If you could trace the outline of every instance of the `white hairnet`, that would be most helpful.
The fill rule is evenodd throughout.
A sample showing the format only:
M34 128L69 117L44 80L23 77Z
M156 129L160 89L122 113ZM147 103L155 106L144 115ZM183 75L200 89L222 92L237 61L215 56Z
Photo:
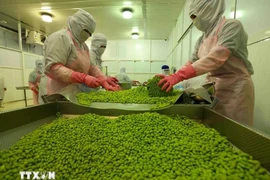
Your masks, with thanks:
M45 72L44 71L45 66L44 65L44 61L39 59L38 58L35 62L36 68L35 66L35 70L41 73Z
M125 73L126 72L126 68L124 67L123 66L120 70L120 73Z
M85 31L82 31L85 29L92 34L95 30L96 24L95 20L92 16L92 15L85 11L81 9L79 9L74 15L69 17L67 23L68 28L71 32L74 37L80 42L82 43L88 39L84 37L82 37L82 33L85 33Z
M196 17L193 21L194 25L200 30L204 32L205 32L211 28L218 20L223 14L225 11L225 1L223 0L190 0L189 3L190 3L189 8L189 15L196 15Z
M92 49L96 52L98 56L100 56L104 53L105 49L106 48L100 46L107 46L107 40L106 36L100 33L95 34L92 38L91 45L91 49Z

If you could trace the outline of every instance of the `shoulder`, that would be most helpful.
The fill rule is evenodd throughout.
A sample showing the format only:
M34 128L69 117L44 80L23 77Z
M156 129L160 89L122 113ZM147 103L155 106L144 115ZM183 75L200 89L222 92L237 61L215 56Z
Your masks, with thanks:
M239 20L233 19L228 19L224 24L222 29L224 30L225 29L242 30L244 30L244 28L242 24Z
M48 43L57 41L59 41L57 42L62 41L66 43L67 42L71 42L72 40L68 33L69 32L65 29L61 29L63 30L60 30L51 34L52 35L49 35L45 42L45 44Z

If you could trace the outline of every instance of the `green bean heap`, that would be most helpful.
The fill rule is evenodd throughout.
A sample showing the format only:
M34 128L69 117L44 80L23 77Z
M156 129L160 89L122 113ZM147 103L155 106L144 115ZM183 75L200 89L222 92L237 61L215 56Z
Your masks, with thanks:
M173 94L173 88L168 92L165 91L167 90L162 90L162 87L158 86L159 81L163 78L156 76L154 77L148 81L147 87L148 93L150 97L165 97L172 96Z
M147 179L158 180L167 180L171 179L182 180L240 180L244 179L269 180L270 177L265 169L261 167L259 162L252 159L252 157L232 147L226 138L221 136L216 130L208 128L194 121L182 116L167 116L156 113L144 113L138 114L124 115L112 120L104 117L93 114L88 114L71 119L60 118L49 124L43 126L22 138L8 150L0 152L0 180L13 180L20 179L19 171L24 171L55 172L56 179L63 180L136 180L143 180Z
M147 87L138 87L132 89L121 91L112 92L110 91L100 91L85 93L80 93L76 95L77 99L80 104L88 106L93 102L100 102L121 103L126 103L145 104L156 104L156 107L152 109L165 107L171 105L176 101L180 94L180 92L178 91L174 91L170 96L166 97L150 97L146 88Z

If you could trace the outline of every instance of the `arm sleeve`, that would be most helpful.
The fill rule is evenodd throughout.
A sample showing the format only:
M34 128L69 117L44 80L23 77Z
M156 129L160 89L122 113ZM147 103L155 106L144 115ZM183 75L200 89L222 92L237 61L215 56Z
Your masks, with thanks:
M35 83L36 83L36 73L34 71L30 73L29 76L28 82Z
M199 38L196 42L193 52L190 57L190 60L188 60L192 63L199 59L197 55L198 53L199 47L200 47L203 36L203 35L200 37Z
M71 82L71 74L74 71L64 66L67 64L67 61L71 51L71 43L68 37L67 38L68 35L61 34L59 33L55 33L50 36L46 41L44 47L44 55L46 67L46 73L50 78L67 83Z
M224 64L229 57L236 52L241 44L241 41L243 33L243 27L241 23L239 21L235 20L230 20L224 24L221 31L218 35L218 41L217 43L210 51L206 56L193 63L192 65L196 72L197 76L198 76L217 69Z

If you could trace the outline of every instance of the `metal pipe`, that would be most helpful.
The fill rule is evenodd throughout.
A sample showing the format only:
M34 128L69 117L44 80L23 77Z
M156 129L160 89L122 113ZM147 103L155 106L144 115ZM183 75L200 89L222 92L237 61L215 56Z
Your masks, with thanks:
M25 79L25 64L24 55L22 41L22 37L21 33L22 35L21 31L22 33L21 27L21 23L22 22L18 21L18 35L19 45L19 49L21 53L19 54L21 54L22 70L23 83L24 85Z

